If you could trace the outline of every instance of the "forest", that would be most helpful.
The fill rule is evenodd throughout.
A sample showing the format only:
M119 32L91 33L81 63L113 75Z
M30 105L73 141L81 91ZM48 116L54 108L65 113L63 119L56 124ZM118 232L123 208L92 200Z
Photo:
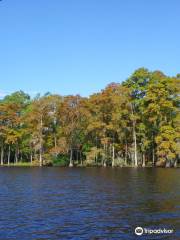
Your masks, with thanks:
M180 73L173 77L166 76L162 71L150 71L145 68L139 68L127 79L121 83L112 83L98 93L93 94L88 97L82 97L79 95L72 95L64 96L48 93L42 96L39 93L34 99L22 91L18 91L6 96L0 100L0 165L16 165L20 164L36 166L96 166L143 167L147 166L177 167L180 162L180 114L179 110L180 102Z

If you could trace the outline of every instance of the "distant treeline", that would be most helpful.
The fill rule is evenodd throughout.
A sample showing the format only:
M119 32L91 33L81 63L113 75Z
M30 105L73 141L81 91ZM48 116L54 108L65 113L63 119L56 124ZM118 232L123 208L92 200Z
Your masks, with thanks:
M140 68L133 73L127 80L122 83L111 83L105 89L86 98L76 95L65 96L55 95L49 93L42 96L37 96L32 100L28 94L21 91L13 93L0 101L0 135L1 165L22 162L32 163L41 165L75 165L90 166L94 165L101 166L177 166L180 154L180 115L179 111L180 95L180 73L175 77L169 77L159 71L151 72L144 68Z

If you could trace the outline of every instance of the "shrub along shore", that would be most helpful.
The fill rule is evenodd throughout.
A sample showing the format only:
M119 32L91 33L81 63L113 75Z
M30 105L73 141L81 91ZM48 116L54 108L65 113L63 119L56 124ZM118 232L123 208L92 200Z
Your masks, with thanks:
M0 165L0 167L45 167L51 167L68 168L103 168L134 168L136 167L132 164L133 165L119 165L115 166L109 165L103 166L99 164L95 165L95 164L90 165L82 164L84 165L78 164L74 164L74 165L70 167L68 163L68 161L66 164L62 164L61 162L57 164L57 163L55 164L51 162L46 164L46 163L41 166L39 164L39 162L32 162L34 163L28 162L19 162L17 163L13 163ZM152 164L148 164L144 166L140 165L139 165L135 168L158 168L167 168L167 166L164 164L163 164L159 166L153 166ZM180 168L180 164L175 165L177 166L168 166L168 167L179 168Z
M7 166L85 166L139 167L137 166L148 167L154 166L161 167L177 167L180 162L180 114L179 110L180 102L180 74L170 77L159 71L150 71L144 68L140 68L133 73L128 79L121 83L112 83L98 93L93 94L87 98L76 95L63 96L55 94L48 93L43 96L38 95L32 100L29 95L21 91L16 92L9 95L0 100L0 164Z

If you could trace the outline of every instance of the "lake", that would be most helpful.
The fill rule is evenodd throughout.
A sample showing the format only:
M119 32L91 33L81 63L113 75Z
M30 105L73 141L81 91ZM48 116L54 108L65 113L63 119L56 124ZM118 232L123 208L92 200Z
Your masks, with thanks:
M49 167L51 168L2 167L0 170L0 239L4 240L8 239L29 240L45 239L49 240L56 239L141 239L180 239L180 228L180 169L158 169L148 168L142 169L124 168L111 169L113 168L67 168ZM152 229L163 228L175 230L173 234L144 234L140 237L135 235L134 229L139 226L143 228Z

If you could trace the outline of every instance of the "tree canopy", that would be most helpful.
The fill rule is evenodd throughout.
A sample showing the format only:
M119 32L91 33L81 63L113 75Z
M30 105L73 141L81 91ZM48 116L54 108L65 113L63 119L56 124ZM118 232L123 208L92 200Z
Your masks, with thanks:
M179 110L180 102L180 78L178 73L175 77L169 77L159 71L152 72L144 68L140 68L135 71L127 80L121 83L111 83L105 89L86 98L76 95L65 96L55 95L50 93L31 99L29 95L21 91L13 93L0 100L0 135L1 165L22 162L32 163L42 165L52 164L57 165L69 165L126 166L176 166L180 157L180 114Z

